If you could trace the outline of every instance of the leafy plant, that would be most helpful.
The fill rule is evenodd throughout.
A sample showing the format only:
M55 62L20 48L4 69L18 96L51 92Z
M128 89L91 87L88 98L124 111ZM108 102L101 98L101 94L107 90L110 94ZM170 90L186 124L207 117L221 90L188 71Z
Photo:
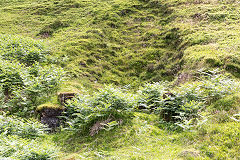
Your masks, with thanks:
M224 75L219 73L215 70L216 71L202 72L201 73L198 81L190 82L183 84L178 87L172 88L166 83L161 82L152 84L148 84L140 89L138 92L138 99L137 103L139 109L145 109L153 111L158 114L159 114L161 119L166 122L174 123L181 127L185 129L198 124L198 121L201 121L201 116L200 112L204 109L210 104L217 104L218 106L212 106L208 107L208 110L216 111L221 104L228 107L222 108L229 112L232 103L233 104L232 100L227 102L225 97L233 94L239 91L239 82Z
M157 103L157 102L162 100L163 96L163 95L166 91L168 87L168 86L167 82L157 82L153 83L148 83L143 87L139 87L141 88L137 91L138 97L138 108L143 109L149 109L153 110L160 106Z
M8 159L31 160L48 160L55 159L57 155L59 149L54 146L54 145L47 141L46 136L44 133L45 126L35 120L31 119L23 119L16 117L10 117L3 114L4 115L0 115L0 159Z
M110 118L113 120L120 119L126 119L130 117L131 117L134 104L134 96L130 94L124 92L120 89L113 88L112 86L106 86L105 88L100 90L98 93L94 93L93 96L85 95L87 96L80 95L75 99L74 100L69 102L66 108L67 108L67 112L65 114L67 115L68 123L73 130L78 132L80 131L84 132L85 131L89 131L90 127L95 123L98 121L104 120L108 118Z
M205 72L202 72L198 79L200 79L198 81L185 83L186 84L179 86L181 87L176 88L176 92L182 96L186 98L184 99L188 101L193 100L209 104L218 100L219 99L224 98L225 96L233 94L239 91L239 82L223 74L218 73L218 71L214 70L216 71L209 71L209 73Z
M28 38L24 38L20 36L6 35L0 35L0 55L4 60L8 60L13 61L17 60L18 62L28 66L35 64L37 62L43 62L47 60L46 56L49 54L49 50L46 47L42 41L32 40L34 39Z
M9 112L14 113L19 112L18 115L26 114L30 114L30 112L37 106L41 103L46 101L46 98L57 90L59 85L63 79L63 71L58 68L53 67L55 66L42 67L38 65L34 65L35 68L25 67L21 65L16 64L5 61L4 65L0 65L0 87L2 94L1 100L2 99L3 108L4 106Z
M27 73L24 71L21 64L9 62L7 61L0 61L0 84L2 91L5 96L5 101L9 100L12 92L15 90L18 90L24 87L24 80L26 76Z
M8 117L5 115L0 115L0 134L5 135L16 135L23 138L29 138L33 139L38 137L43 136L45 126L38 122L30 120L24 119L20 119L16 117Z
M42 62L45 62L47 59L48 50L42 42L38 41L32 39L15 36L0 35L0 56L2 59L0 62L0 87L2 107L6 109L12 113L16 113L21 116L31 114L35 107L42 103L46 101L46 98L57 90L59 85L63 79L63 75L64 73L62 69L53 65L44 66Z
M33 140L25 139L19 137L15 135L16 136L6 136L2 134L0 134L0 158L3 159L10 159L29 160L51 160L56 159L58 151L58 148L46 141Z

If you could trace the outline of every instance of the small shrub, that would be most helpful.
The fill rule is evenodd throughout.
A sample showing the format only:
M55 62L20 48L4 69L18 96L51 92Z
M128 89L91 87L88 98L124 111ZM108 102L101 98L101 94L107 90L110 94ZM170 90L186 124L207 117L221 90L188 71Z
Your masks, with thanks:
M141 88L138 92L138 101L137 101L139 109L145 109L154 111L159 114L161 119L166 122L174 123L179 126L185 129L188 129L198 124L198 122L201 118L200 112L210 104L214 104L207 108L211 111L215 111L221 108L226 111L230 111L234 102L231 98L226 98L226 97L239 91L239 83L236 81L224 75L216 73L215 71L209 71L209 73L202 73L201 80L193 82L189 82L175 88L170 92L165 92L171 89L164 83L160 83L148 84L144 87ZM230 119L225 117L225 118L218 120L225 123Z
M181 98L180 97L172 96L170 97L165 98L167 99L163 99L160 101L158 101L158 106L159 106L157 110L160 111L160 116L164 121L169 122L175 122L179 120L180 120L180 113L178 112L181 112L181 107L179 106L183 105L183 102Z
M0 115L0 134L5 135L16 135L23 138L34 138L38 137L43 136L44 130L44 126L38 122L34 122L34 121L20 119L16 117L8 117L4 115Z
M199 117L199 111L204 107L203 103L192 100L187 100L181 95L174 95L161 100L162 101L158 101L158 106L159 106L156 111L160 112L160 116L164 121L169 122L173 122L178 125L184 128L184 129L188 128L185 123L187 122L188 124L191 120L191 124L192 123L194 119ZM185 127L182 126L186 125L185 126Z
M24 38L20 36L4 35L0 35L0 54L3 59L12 61L16 60L23 64L27 65L28 66L32 65L37 62L43 62L47 60L46 57L49 53L49 51L42 41L32 40L34 39L28 38Z
M153 110L160 106L157 103L157 102L162 100L164 92L166 92L167 86L168 88L168 83L166 82L156 82L151 84L149 83L144 86L145 87L140 87L140 89L138 91L138 108L141 109L151 109Z
M0 84L2 91L5 96L5 100L6 102L9 98L10 100L11 93L15 90L16 90L20 89L24 87L24 79L26 75L26 71L25 73L22 68L23 67L21 64L9 62L7 61L0 61Z
M69 102L66 108L68 110L65 114L72 129L78 132L88 132L95 122L105 120L111 118L112 120L121 119L126 119L130 117L131 117L133 108L135 103L135 98L133 95L126 93L122 90L120 89L116 89L111 86L106 86L105 88L100 90L99 92L94 94L92 97L88 95L82 96L84 95L80 95L74 100Z
M206 75L200 76L202 80L186 83L176 89L176 92L181 95L187 100L193 100L203 102L207 104L209 104L218 100L226 96L226 95L230 95L235 93L240 89L239 86L239 82L226 76L222 74L219 74L214 71L213 72L207 73L202 73Z
M63 79L63 71L60 69L53 66L43 67L36 65L32 67L26 67L10 62L4 61L5 63L0 64L0 88L2 93L3 93L1 98L3 103L2 103L8 111L12 113L16 113L20 116L29 115L31 111L34 111L36 106L37 106L41 103L46 101L46 98L57 90L59 85Z
M55 66L50 65L43 67L43 62L47 62L47 56L49 52L45 45L41 41L37 41L29 38L25 38L17 36L4 35L0 35L0 89L1 109L5 109L12 113L16 113L20 116L27 115L31 114L35 107L41 103L45 102L47 97L53 93L58 87L62 80L63 76L63 70Z
M17 136L7 136L0 134L0 159L10 159L29 160L51 160L56 159L58 151L58 148L57 148L52 144L48 142L35 140L24 139Z

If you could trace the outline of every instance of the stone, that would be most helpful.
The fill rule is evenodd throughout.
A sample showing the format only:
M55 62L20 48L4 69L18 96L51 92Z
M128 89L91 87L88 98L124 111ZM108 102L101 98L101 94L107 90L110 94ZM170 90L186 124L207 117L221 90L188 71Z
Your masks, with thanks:
M66 92L64 93L59 93L58 95L58 99L62 106L63 105L64 106L68 99L69 100L70 100L76 96L76 93L72 93Z

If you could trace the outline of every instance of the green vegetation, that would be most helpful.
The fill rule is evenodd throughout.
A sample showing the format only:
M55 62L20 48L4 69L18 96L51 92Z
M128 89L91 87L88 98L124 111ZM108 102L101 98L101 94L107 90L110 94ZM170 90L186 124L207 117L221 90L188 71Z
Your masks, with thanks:
M29 115L31 111L35 110L35 107L44 101L48 97L55 92L63 78L63 72L60 68L46 62L46 61L50 61L50 57L47 58L49 52L42 42L17 36L13 36L1 35L0 40L0 55L1 59L0 68L0 84L2 105L2 109L6 108L6 109L12 113L15 113L21 116L24 115Z
M81 137L62 132L62 133L56 135L54 139L57 144L61 146L67 155L63 159L108 159L155 159L157 156L157 159L229 159L240 158L238 153L239 147L238 135L239 129L239 122L229 122L219 125L218 122L212 124L209 116L209 121L199 125L197 130L177 132L166 130L159 128L159 117L155 115L151 115L142 113L135 113L135 117L130 123L126 122L124 126L118 127L110 131L104 131L93 137L87 136Z
M28 120L23 120L16 117L6 117L5 115L1 115L0 118L1 125L0 128L1 128L0 133L6 135L16 135L23 138L34 138L42 136L44 132L43 128L44 126L39 123Z
M9 1L1 2L1 28L0 33L9 34L19 34L30 37L47 39L51 46L50 51L57 57L53 60L66 69L71 78L86 79L80 83L92 83L96 81L100 83L111 83L124 85L129 84L136 86L143 85L143 82L148 81L173 80L175 76L181 73L189 72L203 68L214 68L219 67L232 74L237 77L239 68L238 47L239 35L237 22L239 17L237 1L215 1L211 0L207 1L182 0L178 1L172 0L163 1L155 0L140 1L136 0L126 1L101 1L59 0L51 1L39 0Z
M66 106L67 110L65 116L71 128L76 132L89 132L89 130L97 121L101 121L107 120L105 125L109 125L111 121L111 125L115 125L117 120L120 120L124 118L131 117L133 109L135 105L133 95L125 93L119 89L115 89L111 86L107 86L106 88L99 91L99 93L96 93L91 97L87 95L82 95L75 99ZM103 123L105 122L100 122Z
M107 86L98 93L95 93L91 96L81 95L68 103L67 124L65 131L56 135L53 140L63 147L64 152L74 152L66 157L97 159L99 158L108 159L145 159L157 157L161 159L230 159L239 158L238 151L239 136L238 132L239 121L237 117L240 109L237 104L240 99L238 93L240 89L239 82L228 77L215 72L203 73L199 77L203 80L190 82L173 88L169 83L158 82L160 83L147 84L134 93L129 92L129 90L115 89L111 86ZM98 135L92 134L92 132L100 133ZM120 119L123 123L118 123ZM170 90L172 94L168 95ZM79 151L77 154L73 151ZM224 127L222 130L221 125ZM218 136L221 140L219 141Z
M240 92L239 25L239 2L235 0L128 0L99 0L0 0L0 147L0 159L48 160L55 159L202 159L240 159L239 151L240 125ZM66 106L61 106L57 99L57 92L73 92L79 94L73 99L67 101ZM49 133L49 128L37 122L38 113L43 110L39 118L45 122L50 117L52 121L60 121L61 126ZM58 118L53 116L62 113Z
M42 111L42 110L47 108L54 109L64 109L64 107L56 104L45 103L47 104L42 104L38 106L37 105L36 111Z
M56 148L52 142L46 139L46 136L43 131L44 131L44 126L38 122L31 121L26 119L25 120L17 118L18 117L6 117L6 115L0 115L0 124L1 122L0 129L0 158L3 159L7 159L36 160L44 160L53 159L58 156L58 148Z

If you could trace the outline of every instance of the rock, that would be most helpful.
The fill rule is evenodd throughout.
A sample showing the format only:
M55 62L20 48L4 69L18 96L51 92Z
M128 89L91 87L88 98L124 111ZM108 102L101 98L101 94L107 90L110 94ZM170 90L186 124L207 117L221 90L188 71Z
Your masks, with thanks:
M40 117L41 123L46 125L53 131L58 127L60 126L60 121L59 116L61 116L63 111L65 110L64 106L65 106L66 101L71 99L75 97L76 95L76 93L59 93L58 95L58 99L61 105L53 104L43 104L37 107L37 111L40 115Z
M76 93L70 93L66 92L64 93L59 93L58 95L58 99L62 106L63 105L64 106L68 99L69 100L70 100L76 96Z
M64 109L56 108L57 109L53 108L45 108L42 110L42 114L43 114L47 117L53 117L60 116L63 110Z
M55 117L51 117L43 116L41 118L41 123L47 125L49 129L50 127L52 130L60 126L60 123L59 118Z
M37 110L37 111L40 115L40 117L41 123L47 125L51 130L52 131L53 131L58 127L60 126L60 119L58 117L62 115L62 113L64 110L64 108L62 107L57 107L57 105L48 104L44 104L40 106L39 106Z

